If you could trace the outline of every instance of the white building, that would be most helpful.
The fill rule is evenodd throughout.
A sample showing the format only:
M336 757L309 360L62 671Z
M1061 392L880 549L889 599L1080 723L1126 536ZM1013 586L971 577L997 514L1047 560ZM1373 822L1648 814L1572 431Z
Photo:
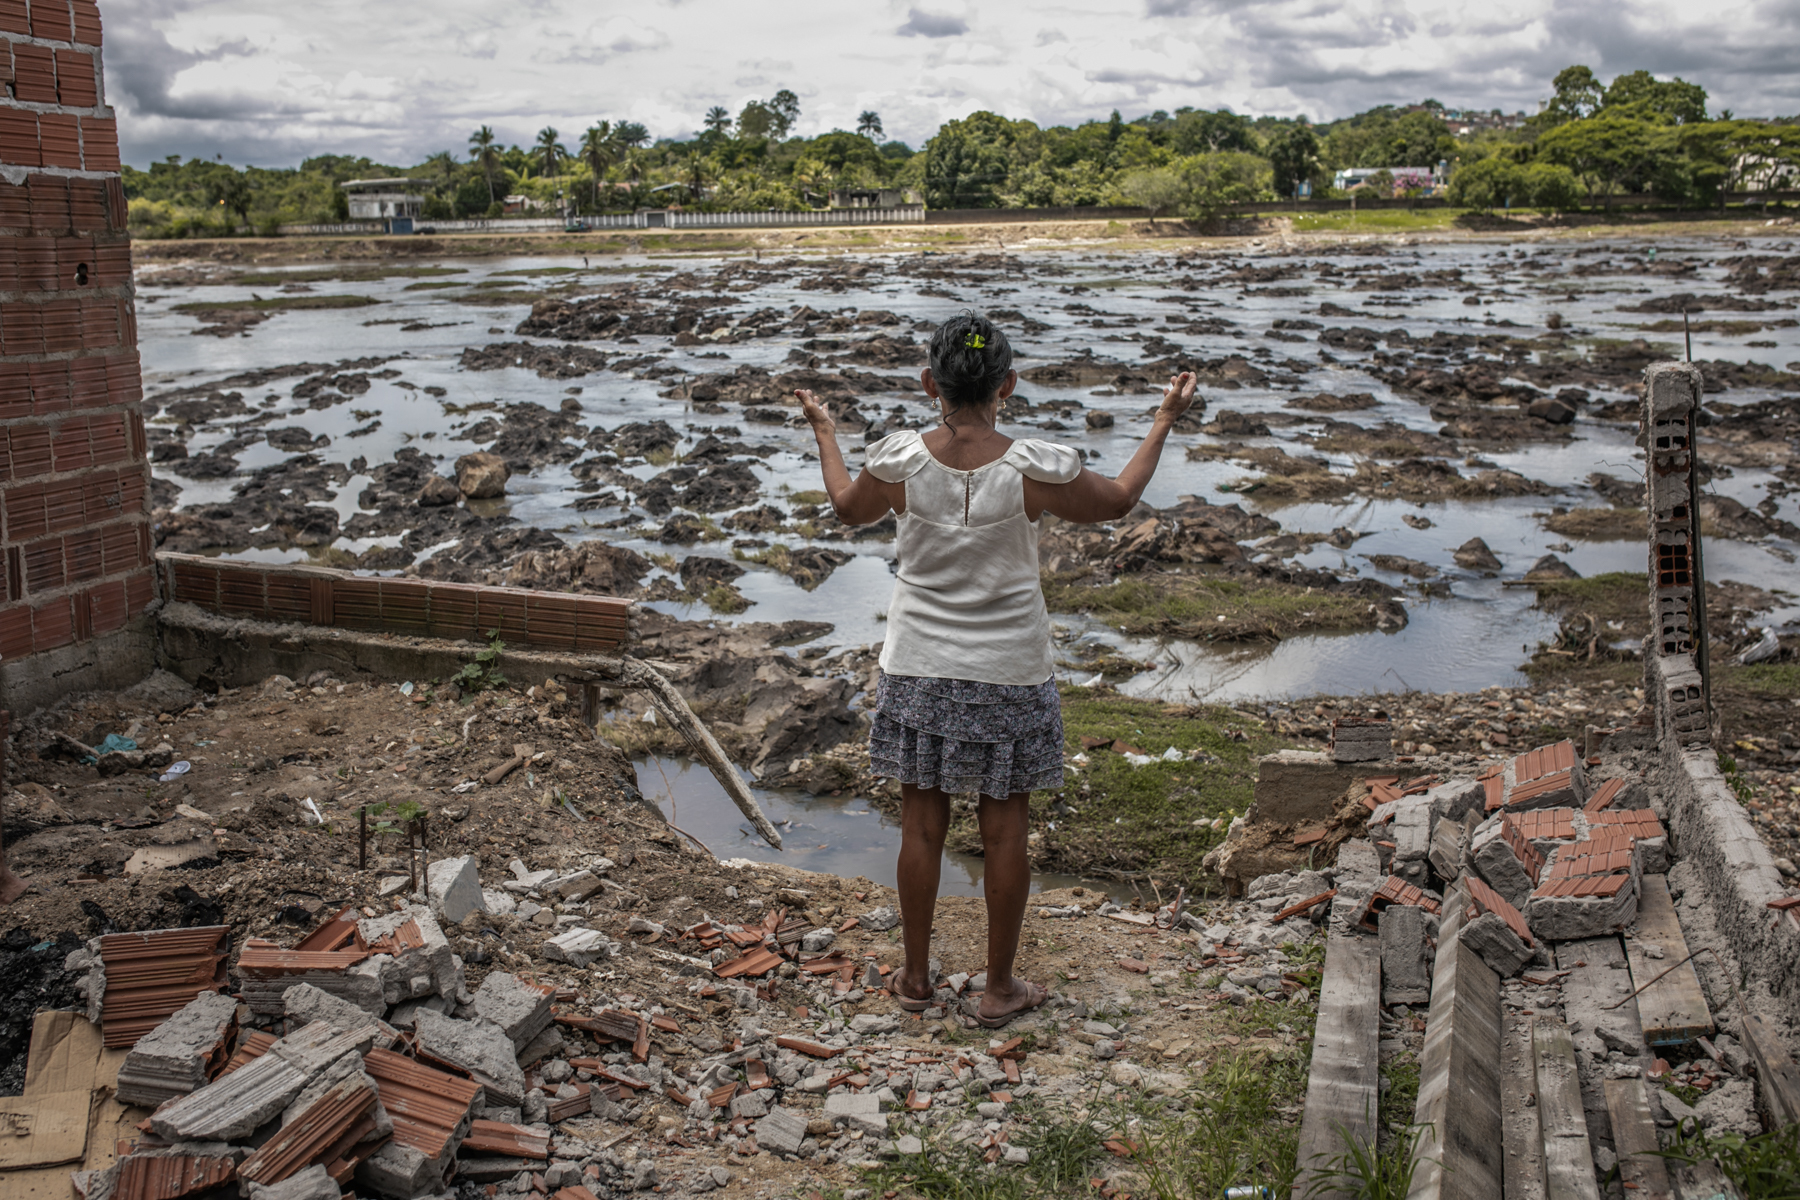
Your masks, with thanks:
M349 217L353 220L376 220L394 218L415 218L421 216L425 197L405 191L414 180L401 179L372 179L347 181L340 185L348 194Z
M1385 170L1394 180L1396 187L1431 189L1442 187L1446 181L1446 164L1441 162L1435 167L1348 168L1337 171L1334 176L1333 186L1340 191L1346 191L1366 183L1368 179Z

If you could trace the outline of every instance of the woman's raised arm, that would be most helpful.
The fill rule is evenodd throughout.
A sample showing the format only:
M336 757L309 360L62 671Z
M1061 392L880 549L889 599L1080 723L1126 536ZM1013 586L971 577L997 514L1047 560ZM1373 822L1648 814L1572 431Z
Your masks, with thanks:
M1070 483L1058 484L1027 480L1025 497L1028 515L1035 520L1044 510L1074 523L1092 523L1123 518L1137 504L1156 470L1165 441L1177 419L1191 407L1198 381L1190 371L1172 377L1154 418L1152 428L1117 479L1110 479L1086 468Z
M811 390L800 389L795 392L817 441L824 485L839 519L847 525L866 525L881 520L891 508L897 511L904 508L904 485L890 485L865 471L852 482L835 435L835 420ZM897 503L894 490L899 492Z

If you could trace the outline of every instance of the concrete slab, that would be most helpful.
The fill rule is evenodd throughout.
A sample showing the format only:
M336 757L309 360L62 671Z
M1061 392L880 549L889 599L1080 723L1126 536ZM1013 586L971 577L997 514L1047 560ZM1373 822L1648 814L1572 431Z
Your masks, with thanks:
M1535 1068L1531 1045L1531 1016L1509 1012L1504 1019L1500 1080L1504 1154L1504 1200L1546 1200L1541 1123L1535 1088Z
M1551 1017L1534 1017L1533 1044L1535 1078L1542 1127L1548 1200L1600 1200L1578 1079L1574 1047L1567 1027Z
M228 1039L237 1026L237 1000L217 992L203 992L141 1039L133 1047L118 1070L117 1095L122 1102L154 1108L177 1096L190 1094L208 1083L211 1071L222 1064L229 1051Z
M1344 1135L1364 1145L1372 1145L1379 1094L1379 1005L1381 977L1380 942L1365 935L1332 936L1327 944L1313 1052L1296 1161L1302 1171L1295 1191L1336 1200L1350 1196L1348 1191L1334 1190L1312 1193L1325 1162L1345 1152Z

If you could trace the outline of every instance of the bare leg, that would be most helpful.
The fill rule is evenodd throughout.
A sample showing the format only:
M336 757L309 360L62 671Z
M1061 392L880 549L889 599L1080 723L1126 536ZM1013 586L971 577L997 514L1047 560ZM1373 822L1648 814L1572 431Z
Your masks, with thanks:
M1031 880L1026 840L1029 830L1028 793L1017 793L1002 799L981 795L978 819L984 847L984 889L988 918L987 986L979 1008L982 1016L992 1018L1044 1002L1046 990L1014 976L1013 972Z
M939 887L943 850L949 822L949 797L940 789L925 789L902 784L902 843L897 864L897 884L903 921L903 936L906 960L904 968L893 978L895 994L917 1000L928 999L933 993L929 973L930 942Z

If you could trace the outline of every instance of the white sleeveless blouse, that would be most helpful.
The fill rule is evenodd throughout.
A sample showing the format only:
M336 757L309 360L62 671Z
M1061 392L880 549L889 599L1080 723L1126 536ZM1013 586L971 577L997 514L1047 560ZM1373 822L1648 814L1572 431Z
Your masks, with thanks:
M918 431L899 431L866 447L866 470L885 482L906 484L906 511L898 517L897 545L898 573L880 664L885 673L900 676L946 678L1005 685L1036 686L1052 675L1050 624L1041 589L1037 552L1039 525L1025 516L1023 478L1059 484L1075 480L1083 466L1074 448L1034 439L1016 440L1000 459L969 472L943 466L928 452Z

